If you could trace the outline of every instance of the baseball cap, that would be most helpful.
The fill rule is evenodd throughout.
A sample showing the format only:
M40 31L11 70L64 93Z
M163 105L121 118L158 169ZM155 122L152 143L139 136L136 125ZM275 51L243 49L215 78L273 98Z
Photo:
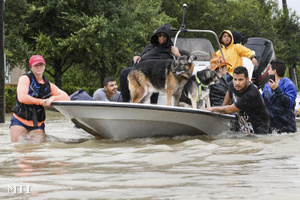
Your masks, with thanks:
M29 63L30 67L40 63L44 63L42 64L46 65L45 62L44 58L42 56L38 55L34 55L29 59Z

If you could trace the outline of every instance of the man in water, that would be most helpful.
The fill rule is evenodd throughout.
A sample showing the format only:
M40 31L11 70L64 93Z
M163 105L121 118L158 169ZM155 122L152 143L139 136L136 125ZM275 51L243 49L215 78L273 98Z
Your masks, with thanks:
M248 72L245 67L240 66L234 69L233 74L233 81L229 83L229 87L224 100L222 106L206 108L206 110L219 113L226 114L237 113L237 120L234 127L230 130L250 133L263 134L267 134L269 130L269 126L270 122L269 115L261 95L257 88L249 81ZM233 104L229 105L232 100Z
M104 88L100 88L95 91L93 95L93 99L97 101L118 101L123 102L121 94L117 89L118 89L118 86L116 82L115 78L111 77L106 77L103 82Z
M269 75L274 75L275 80L270 79L270 81L265 84L262 94L264 101L269 113L270 117L270 132L275 131L280 133L285 132L291 133L297 131L294 112L295 104L295 100L297 97L297 90L294 83L288 78L284 76L286 69L286 65L280 60L276 59L271 61L271 67L269 71Z

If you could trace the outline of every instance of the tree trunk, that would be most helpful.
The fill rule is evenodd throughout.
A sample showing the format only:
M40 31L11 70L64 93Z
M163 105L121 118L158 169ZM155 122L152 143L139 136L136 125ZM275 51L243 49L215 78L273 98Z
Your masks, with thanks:
M282 3L283 9L287 9L287 4L286 0L282 0Z
M286 14L288 14L288 9L286 0L282 0L283 13Z
M54 77L55 81L55 85L61 89L62 85L62 71L61 67L57 67L56 69L55 67L55 72Z
M100 74L101 80L101 87L103 88L104 87L103 82L106 77L106 69L103 67L103 69L101 71L101 76ZM102 61L102 66L104 66L106 65L104 61ZM102 60L104 60L103 58Z
M0 113L0 123L5 123L5 82L5 70L4 47L4 8L5 4L3 0L1 0L0 3Z
M291 80L292 80L298 90L298 85L297 78L295 70L297 68L293 67L289 67L289 76Z

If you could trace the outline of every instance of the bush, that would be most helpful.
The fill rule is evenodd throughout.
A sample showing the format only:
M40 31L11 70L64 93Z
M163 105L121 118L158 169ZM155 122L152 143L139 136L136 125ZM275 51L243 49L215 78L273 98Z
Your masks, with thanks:
M5 88L5 100L6 106L5 111L6 113L10 113L13 107L16 103L16 92L17 88L15 87L9 86Z

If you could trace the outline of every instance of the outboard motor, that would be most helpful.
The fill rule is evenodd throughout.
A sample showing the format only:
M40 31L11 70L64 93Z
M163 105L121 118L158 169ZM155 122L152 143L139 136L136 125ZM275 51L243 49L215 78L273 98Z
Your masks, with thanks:
M275 60L275 54L272 42L270 40L263 38L256 37L252 38L249 38L244 46L254 51L258 61L258 66L255 66L254 70L253 71L252 81L259 89L264 87L265 83L269 82L269 77L268 72L270 68L270 63L274 58Z

